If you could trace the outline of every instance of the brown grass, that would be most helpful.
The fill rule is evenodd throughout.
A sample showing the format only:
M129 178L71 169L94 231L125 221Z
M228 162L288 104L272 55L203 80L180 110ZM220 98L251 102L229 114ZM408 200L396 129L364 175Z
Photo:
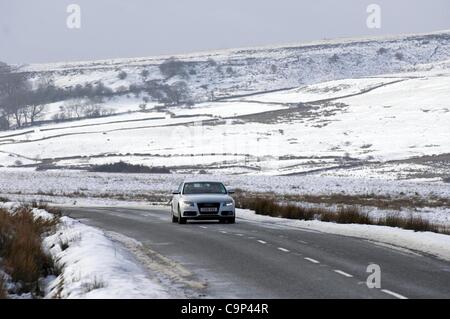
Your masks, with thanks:
M39 283L39 278L54 273L55 269L52 259L43 251L42 244L42 236L54 229L58 222L58 218L56 217L50 220L46 220L39 218L36 220L31 212L31 207L23 206L18 208L12 213L0 209L0 257L2 257L2 266L6 272L10 275L13 281L20 284L21 289L20 293L30 292L34 294L40 294Z
M346 206L348 207L339 207L336 211L332 210L327 210L319 216L319 220L327 222L333 222L343 224L366 224L370 225L374 223L373 222L367 213L363 213L358 207Z
M450 234L450 230L440 225L432 223L420 217L404 217L397 215L389 215L383 218L376 219L371 217L358 206L354 205L338 205L337 209L320 207L306 207L299 204L288 203L290 204L281 203L279 199L274 196L265 196L265 197L246 194L239 190L235 195L236 207L253 210L257 214L291 219L304 220L319 220L325 222L332 222L342 224L358 224L387 226L423 232L427 231L439 233Z
M4 279L2 275L0 275L0 299L7 299L7 292L5 288L5 286Z
M412 216L408 217L403 217L396 215L389 215L384 218L379 219L377 224L380 225L393 227L397 227L411 230L424 232L427 231L439 233L443 233L448 234L448 229L440 225L434 224L427 220L420 217L416 217Z
M377 195L373 194L357 195L336 194L324 195L289 195L291 194L282 196L286 201L295 201L313 203L347 205L371 206L383 209L388 209L399 210L403 208L434 207L450 207L450 198L437 197L423 198L418 195L414 196L408 196L404 195L396 197Z

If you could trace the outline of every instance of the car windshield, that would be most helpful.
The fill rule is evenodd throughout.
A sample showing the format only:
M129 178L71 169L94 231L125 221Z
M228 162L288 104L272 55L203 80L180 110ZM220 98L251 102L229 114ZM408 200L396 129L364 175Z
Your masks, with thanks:
M214 182L194 182L192 183L185 183L183 191L183 194L226 194L227 192L223 184L222 183Z

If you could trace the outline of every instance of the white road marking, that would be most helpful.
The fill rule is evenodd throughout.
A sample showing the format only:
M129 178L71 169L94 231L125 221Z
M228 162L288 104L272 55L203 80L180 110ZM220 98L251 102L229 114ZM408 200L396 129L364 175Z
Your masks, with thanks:
M209 227L204 226L200 226L200 228L207 229Z
M257 240L257 241L262 244L266 244L268 243L262 240Z
M241 237L245 235L238 233L234 235L239 236Z
M285 252L289 252L290 251L286 249L281 247L278 247L278 250Z
M346 277L350 277L349 278L353 277L352 275L340 270L334 270L334 272L335 272Z
M307 242L302 240L299 240L298 242L303 244L307 244Z
M381 291L385 293L395 297L399 299L408 299L408 298L404 296L399 294L386 289L382 289Z
M304 259L311 262L316 264L320 263L320 262L314 259L307 257L304 258Z
M220 231L220 233L224 234L228 234L228 232L224 231Z

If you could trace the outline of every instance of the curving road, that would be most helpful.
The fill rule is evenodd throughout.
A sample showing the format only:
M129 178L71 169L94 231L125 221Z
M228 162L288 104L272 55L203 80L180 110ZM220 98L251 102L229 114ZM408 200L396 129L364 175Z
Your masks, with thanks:
M175 272L179 269L189 270L190 280L205 283L203 288L182 287L183 281L171 283L184 289L185 297L248 298L450 298L450 263L425 255L360 239L274 225L270 223L249 221L238 217L236 224L220 224L213 222L192 222L185 225L171 224L169 209L161 208L144 209L120 207L79 207L63 209L65 214L94 226L135 239L143 244L143 249L174 262L165 264ZM381 288L369 289L365 282L369 275L366 271L369 264L378 264L381 268Z

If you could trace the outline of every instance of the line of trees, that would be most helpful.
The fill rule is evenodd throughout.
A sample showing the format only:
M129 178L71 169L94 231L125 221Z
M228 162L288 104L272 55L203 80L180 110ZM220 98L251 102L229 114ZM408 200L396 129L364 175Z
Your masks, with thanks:
M94 85L89 83L84 85L77 85L72 88L62 88L56 87L51 79L44 74L32 84L27 73L20 72L5 63L0 62L0 130L6 130L14 127L19 128L28 125L32 125L44 115L47 104L59 101L74 99L85 98L98 101L98 97L113 96L115 92L100 82ZM90 108L83 105L83 113L91 115L97 114L101 115L103 112L97 104Z
M167 105L193 104L190 90L186 82L181 80L169 84L161 80L147 80L148 73L142 73L143 82L139 85L135 84L121 90L114 91L110 88L106 87L102 82L81 84L68 88L56 87L49 75L41 74L39 79L30 80L30 75L0 61L0 130L6 130L31 125L42 118L45 113L47 104L62 101L74 100L72 104L63 107L53 120L61 120L75 118L107 115L111 111L104 110L99 106L104 98L110 98L116 95L132 93L138 96L142 93L147 94L151 99ZM178 76L185 79L189 77L186 63L173 59L169 59L160 66L161 73L168 79ZM86 103L80 102L84 99Z
M0 61L0 130L8 129L13 126L20 127L30 124L34 124L45 112L45 106L48 102L57 96L57 90L50 79L43 77L37 81L34 88L26 73L19 72L12 67Z
M192 97L188 85L185 81L177 81L169 85L158 80L150 80L145 82L141 85L130 85L129 91L136 94L145 93L149 96L154 100L167 105L179 105L184 103L188 104L192 103Z

